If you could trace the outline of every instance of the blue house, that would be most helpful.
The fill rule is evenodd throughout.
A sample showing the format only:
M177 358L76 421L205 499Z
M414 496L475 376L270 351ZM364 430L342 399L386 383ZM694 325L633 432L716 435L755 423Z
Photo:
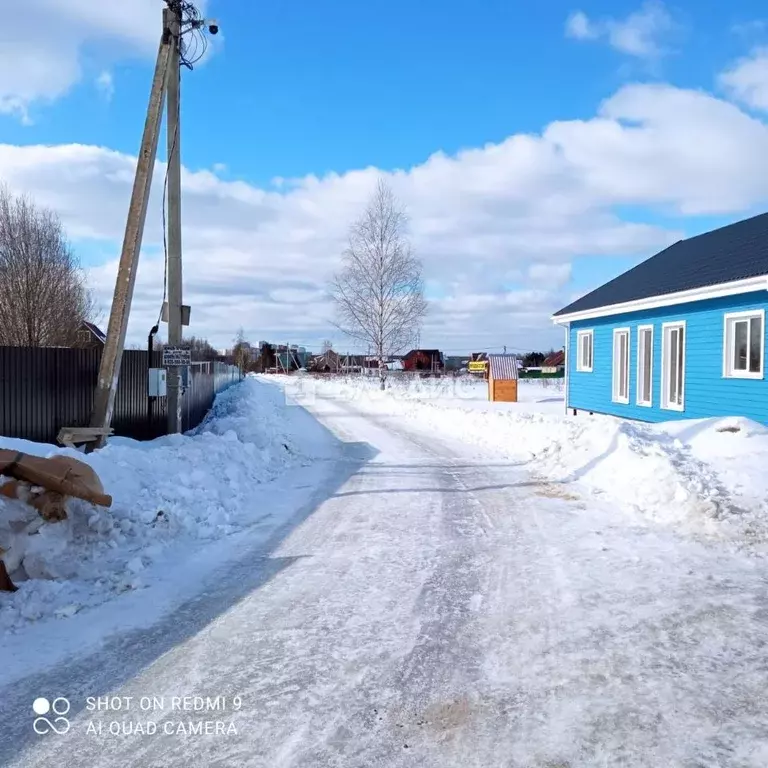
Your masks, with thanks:
M566 406L575 413L582 410L653 422L675 419L738 415L768 424L768 383L765 377L765 314L768 303L768 214L764 214L676 243L557 312L552 320L566 328Z

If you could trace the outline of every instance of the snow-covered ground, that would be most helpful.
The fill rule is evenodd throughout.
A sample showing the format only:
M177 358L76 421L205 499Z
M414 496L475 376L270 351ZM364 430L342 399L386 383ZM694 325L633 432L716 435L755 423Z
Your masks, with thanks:
M668 524L688 533L718 537L736 546L748 546L752 552L768 552L768 428L742 418L675 421L654 425L583 413L575 417L566 415L562 380L520 380L518 403L489 403L485 383L464 377L437 379L390 379L387 392L379 392L377 381L355 377L344 381L324 380L286 381L286 386L299 402L311 402L315 394L348 401L369 412L416 420L436 433L475 445L477 452L526 462L535 475L566 487L577 486L616 505L617 510L635 514L654 523Z
M146 443L116 438L104 449L87 456L51 446L0 437L0 446L42 456L68 453L91 464L115 501L109 510L76 501L70 503L68 521L43 526L40 533L26 538L23 573L15 574L18 592L0 594L0 637L5 653L14 649L15 665L1 665L0 682L52 658L52 653L66 654L74 643L80 652L85 641L99 642L111 632L149 623L199 587L204 575L236 552L241 533L249 544L269 536L302 500L292 483L278 490L271 482L290 469L307 468L335 456L333 438L302 410L286 407L282 392L250 378L219 395L206 421L191 434L165 437ZM17 538L17 523L35 518L36 513L21 503L0 498L0 546L6 547ZM58 635L56 644L41 651L51 634ZM317 478L308 478L303 483L310 488ZM115 602L94 613L95 606ZM64 625L71 642L61 637Z
M551 394L530 389L531 403L493 408L474 403L462 409L419 396L318 397L309 407L340 444L330 481L259 558L250 553L220 571L209 588L145 630L114 637L101 649L0 689L0 764L25 768L67 764L90 767L241 765L269 768L331 767L421 768L609 768L764 768L768 763L767 665L768 629L764 561L712 539L700 540L618 503L611 492L594 493L598 480L557 483L529 455L554 441L552 468L571 461L558 428L577 442L581 462L594 456L592 419L565 420L561 412L532 414ZM31 702L40 695L67 697L71 704L67 735L35 735ZM226 705L213 711L172 710L172 697L226 697ZM695 444L711 457L706 427L682 434L688 476ZM632 442L619 423L604 421L601 428L618 439L626 463L644 442ZM89 710L86 697L108 695L132 702L120 709ZM667 467L673 453L647 448L656 469ZM226 728L220 735L190 731L217 720ZM53 645L78 614L48 636ZM717 438L763 439L726 431ZM485 431L497 442L487 446L474 434ZM675 441L671 435L653 440L662 447Z

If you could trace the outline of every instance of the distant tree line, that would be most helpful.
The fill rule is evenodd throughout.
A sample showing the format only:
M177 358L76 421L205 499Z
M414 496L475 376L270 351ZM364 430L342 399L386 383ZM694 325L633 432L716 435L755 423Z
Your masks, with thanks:
M213 347L207 339L193 336L182 339L182 346L189 346L191 351L191 358L193 362L225 361L226 357L220 354L218 350ZM156 351L160 351L166 346L166 342L159 340L155 340L153 347ZM134 344L132 348L139 349L146 349L146 347L139 344Z
M547 358L555 353L554 348L547 352L529 352L522 357L522 361L523 367L540 367Z

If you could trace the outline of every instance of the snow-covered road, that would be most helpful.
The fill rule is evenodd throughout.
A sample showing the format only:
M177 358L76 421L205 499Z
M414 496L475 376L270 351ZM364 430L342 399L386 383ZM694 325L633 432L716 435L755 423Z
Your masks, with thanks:
M641 525L594 500L580 497L578 487L535 480L528 467L480 458L475 448L437 438L412 423L358 411L351 403L320 399L313 411L345 444L337 469L287 527L222 572L212 587L153 628L115 638L98 653L19 682L1 693L0 764L23 766L235 766L294 767L453 766L571 768L578 766L765 766L768 762L768 591L763 561L685 539L667 529ZM70 729L65 735L35 735L31 702L39 696L68 698ZM224 710L174 711L172 697L224 697ZM123 697L121 710L88 711L86 696ZM202 722L222 722L225 733L206 735L183 732ZM138 726L144 733L113 733Z

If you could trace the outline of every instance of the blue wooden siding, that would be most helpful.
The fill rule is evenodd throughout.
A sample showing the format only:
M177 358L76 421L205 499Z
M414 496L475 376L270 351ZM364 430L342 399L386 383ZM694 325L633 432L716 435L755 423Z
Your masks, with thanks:
M768 309L768 292L757 292L571 323L569 342L568 407L652 422L689 418L738 415L768 424L768 379L725 379L723 372L724 317L727 312ZM662 324L675 321L686 321L684 411L661 409L661 368ZM613 329L630 328L629 404L612 402ZM637 405L637 374L638 330L639 325L653 325L652 407ZM593 329L593 372L577 371L577 331Z

